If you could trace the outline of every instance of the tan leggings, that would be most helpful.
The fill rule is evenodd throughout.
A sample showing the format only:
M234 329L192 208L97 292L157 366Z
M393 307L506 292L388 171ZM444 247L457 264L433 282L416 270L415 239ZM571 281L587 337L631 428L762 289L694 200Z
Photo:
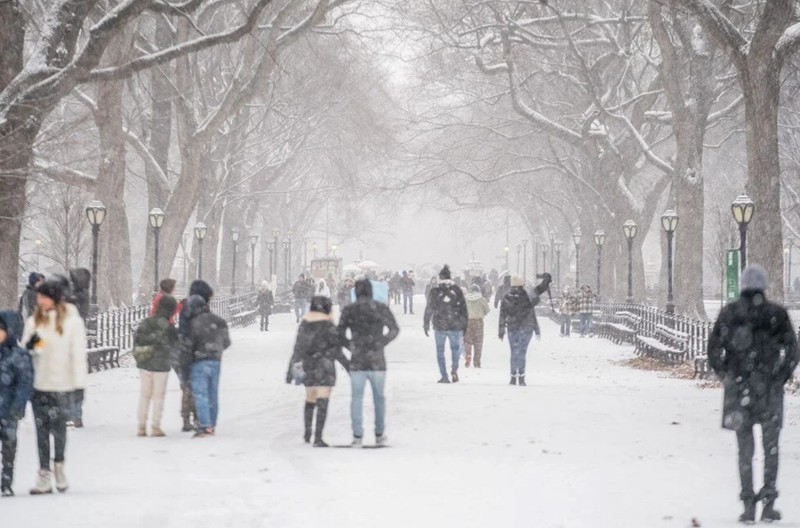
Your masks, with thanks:
M306 387L306 401L310 403L315 403L319 399L329 399L331 395L332 391L332 387L319 387Z
M155 372L139 369L140 374L141 386L140 398L138 412L138 426L143 427L146 425L150 404L152 400L153 412L151 426L160 428L167 384L169 372Z

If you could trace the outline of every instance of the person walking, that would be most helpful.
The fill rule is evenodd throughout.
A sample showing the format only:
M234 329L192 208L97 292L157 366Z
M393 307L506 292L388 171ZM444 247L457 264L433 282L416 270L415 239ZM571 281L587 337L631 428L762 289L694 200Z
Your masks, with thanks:
M495 294L494 304L494 308L497 309L504 298L510 290L511 286L511 276L507 274L503 276L503 282L498 287Z
M319 296L324 297L331 298L331 290L327 285L325 279L320 279L315 289L314 296ZM309 304L310 307L310 301Z
M446 340L449 341L452 357L451 371L452 383L459 382L457 371L462 350L463 336L468 324L468 312L465 298L461 288L452 281L449 267L445 265L439 273L439 283L431 290L424 314L423 327L424 332L427 337L432 322L433 326L440 378L439 383L450 383L447 373L444 352Z
M507 332L510 349L510 365L511 377L510 384L525 386L526 360L527 349L534 333L540 338L540 331L535 311L535 305L525 288L525 280L520 276L516 276L511 279L511 287L508 293L502 301L500 309L498 337L502 341Z
M173 296L177 283L175 279L167 278L160 281L159 285L160 291L154 296L150 312L150 317L155 317L160 301L163 296ZM178 316L179 316L180 312L179 308L181 308L180 304L176 302L175 311L169 319L170 323L174 325Z
M559 305L559 309L561 313L561 318L560 337L569 337L571 333L571 329L572 319L574 315L576 306L576 299L569 287L565 287L562 294Z
M68 416L69 392L85 388L88 375L87 340L84 323L75 305L65 302L63 286L57 281L46 281L37 288L37 307L32 316L26 321L22 341L32 355L34 370L34 390L32 405L35 422L40 466L35 485L31 490L33 495L52 493L52 482L54 476L57 491L62 492L68 491L68 483L65 473L65 454L67 435L66 423ZM54 464L51 474L51 436L54 443Z
M372 391L375 413L375 427L376 445L385 446L388 440L385 430L385 386L387 366L385 356L385 347L399 335L399 328L393 315L387 305L376 301L372 297L372 283L367 279L362 279L355 282L356 301L346 306L342 311L338 327L339 335L342 345L350 350L351 404L351 414L353 437L352 446L361 446L363 437L363 400L365 387L368 381ZM346 336L349 330L351 337Z
M139 326L134 337L134 348L133 353L140 376L140 394L138 410L138 421L137 436L142 437L148 436L146 427L149 410L152 405L151 437L162 437L166 435L161 428L161 421L172 357L179 345L179 338L176 328L170 321L176 311L177 301L170 295L166 294L161 296L154 316L144 319Z
M291 383L295 377L294 370L298 364L302 366L303 378L306 394L304 409L304 442L309 443L311 439L314 414L316 409L316 427L314 433L314 447L329 447L322 437L327 416L329 400L336 382L335 360L339 362L348 372L351 364L343 352L338 330L331 317L332 305L330 298L315 295L312 299L309 313L304 316L299 328L293 354L290 360L286 378L286 383Z
M465 359L465 367L469 368L472 361L475 368L481 368L482 349L484 337L484 319L489 312L490 308L486 297L482 294L481 287L474 283L470 288L470 292L466 296L466 300L468 315L468 323L466 332L464 337Z
M795 333L787 311L781 306L767 300L765 292L768 285L767 274L761 266L751 265L744 270L740 282L740 297L723 308L714 325L708 344L708 362L722 383L724 389L722 427L736 432L738 447L738 462L741 485L740 499L744 502L744 511L738 520L749 523L755 520L757 502L764 500L761 519L768 521L781 520L780 512L774 508L778 494L777 483L779 448L779 437L783 421L784 385L791 377L799 358ZM762 489L756 494L753 485L753 459L755 446L753 428L757 423L761 426L764 455L764 476Z
M299 323L301 318L306 312L305 308L307 293L307 285L304 274L300 274L297 281L293 284L292 289L294 300L294 307L296 319L296 322Z
M183 371L182 359L183 343L189 337L191 317L196 313L195 306L190 307L190 300L197 295L208 305L213 294L212 288L204 280L195 280L190 284L189 297L180 303L181 309L178 319L178 332L181 344L172 356L173 369L178 377L182 393L181 406L181 415L183 422L182 432L196 431L197 417L194 397L191 386L191 371Z
M17 431L18 423L24 416L26 407L33 394L33 369L31 355L18 344L22 329L22 322L17 312L3 311L0 315L0 447L2 451L2 474L0 478L0 494L4 497L14 496L12 487L17 444Z
M257 296L257 305L260 318L260 330L263 332L268 331L269 323L269 316L271 315L274 304L274 297L267 281L266 280L261 283Z
M213 294L211 287L206 284L203 289L207 288L208 296L194 295L187 300L188 314L188 331L182 342L181 357L181 372L190 379L191 389L194 399L197 421L197 430L195 437L215 435L219 408L219 383L222 354L231 344L226 320L210 312L209 304Z
M413 301L415 282L411 276L407 271L403 271L400 282L403 299L404 314L414 314L413 307Z
M45 281L45 276L37 272L29 273L28 284L27 284L24 291L20 297L18 305L18 312L23 320L24 321L33 314L36 307L36 289Z
M593 338L592 320L593 316L594 304L596 297L590 286L584 283L577 297L577 303L580 325L580 337L584 337L587 335Z
M426 303L430 302L428 301L430 294L431 290L437 286L438 282L437 277L433 276L430 280L428 284L426 284L425 291L425 295Z

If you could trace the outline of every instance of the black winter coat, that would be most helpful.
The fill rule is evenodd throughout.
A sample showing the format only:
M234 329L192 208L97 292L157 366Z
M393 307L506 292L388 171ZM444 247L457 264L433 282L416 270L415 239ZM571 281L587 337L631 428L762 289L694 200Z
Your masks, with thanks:
M468 323L468 315L465 297L460 287L450 280L443 280L436 287L432 288L428 296L423 325L426 332L430 327L432 321L434 331L466 331Z
M535 311L535 304L526 290L522 286L511 287L501 302L499 320L499 325L498 336L504 336L507 330L511 331L526 330L532 329L537 335L541 335Z
M335 360L339 362L349 372L350 362L343 352L338 330L329 317L318 312L309 312L303 319L299 327L293 354L290 360L286 378L287 383L293 380L292 365L297 362L301 362L305 373L304 386L309 387L331 387L335 385L336 379Z
M723 417L723 428L737 430L768 421L777 421L781 426L783 417L783 386L790 379L798 361L796 337L786 309L766 300L762 292L744 291L739 299L723 308L715 324L708 343L708 357L710 366L722 381L724 388Z
M268 289L264 291L259 290L257 297L257 303L259 314L267 316L272 314L272 310L274 303L274 298L271 290Z
M185 381L189 379L192 364L201 361L221 361L223 352L231 345L227 324L221 317L211 313L208 305L201 296L192 296L187 304L189 309L185 319L188 330L183 337L181 348L181 373Z
M356 302L348 305L342 310L338 327L341 344L351 350L350 371L386 371L386 362L384 352L385 347L399 335L399 328L393 315L387 305L367 297L359 297ZM347 338L347 329L351 331L351 339ZM384 329L388 329L388 333L384 334Z

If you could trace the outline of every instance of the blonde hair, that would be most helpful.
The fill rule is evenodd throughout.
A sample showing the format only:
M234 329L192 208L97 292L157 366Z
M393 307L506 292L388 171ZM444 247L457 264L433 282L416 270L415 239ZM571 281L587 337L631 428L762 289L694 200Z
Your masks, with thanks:
M59 335L63 335L63 324L67 314L66 305L62 302L54 302L54 309L56 312L56 323L55 321L56 330ZM49 323L49 317L48 313L41 309L41 307L37 305L34 312L34 321L36 327L45 326Z

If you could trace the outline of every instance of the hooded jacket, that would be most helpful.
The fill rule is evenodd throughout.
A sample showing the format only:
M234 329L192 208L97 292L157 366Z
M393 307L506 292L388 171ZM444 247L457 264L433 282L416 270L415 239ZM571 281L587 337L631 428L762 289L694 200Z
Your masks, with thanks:
M438 285L431 289L424 314L423 326L426 331L430 328L431 322L435 331L465 331L468 323L468 314L466 300L462 291L452 280L444 279L439 281Z
M510 288L509 293L502 299L500 310L498 335L502 337L507 331L533 330L537 335L541 335L535 311L534 305L528 293L523 286L515 286Z
M144 370L155 372L168 372L172 365L172 358L176 355L179 343L178 333L173 324L169 322L174 313L177 305L176 299L166 294L161 297L154 316L144 319L137 329L134 339L134 346L153 346L153 353L147 360L137 361L137 367Z
M482 294L480 291L475 292L471 291L466 296L467 310L469 319L482 319L489 313L490 309L487 299Z
M77 268L69 271L70 279L70 292L68 300L77 307L80 315L84 320L89 317L90 291L91 273L86 268Z
M305 387L331 387L335 385L336 379L335 361L339 361L347 371L350 367L350 363L343 351L338 331L330 316L321 312L311 311L304 316L299 328L293 354L290 361L286 379L288 383L293 379L292 370L292 365L297 362L302 362L305 374L304 383Z
M271 290L267 287L268 288L262 288L258 290L257 297L257 301L256 299L258 310L260 315L266 316L271 315L274 302L274 297Z
M31 356L28 352L19 346L22 324L18 314L10 311L4 311L0 313L0 318L7 330L7 336L4 342L0 344L0 422L21 419L24 415L27 402L31 399L33 392L33 368Z
M503 282L498 287L495 294L494 305L495 308L498 308L503 299L508 293L511 287L511 276L506 274L503 278Z
M192 295L187 303L185 324L188 330L183 337L181 349L181 372L186 380L190 374L191 367L194 363L202 361L221 361L223 352L231 345L227 324L222 318L210 312L209 306L205 299L198 295Z
M355 285L356 302L348 305L342 310L338 327L341 344L351 350L350 371L386 371L386 362L384 352L385 347L399 335L399 328L388 306L372 299L372 286L369 280L358 280ZM350 329L351 339L347 338L347 330ZM384 329L389 330L384 335Z

